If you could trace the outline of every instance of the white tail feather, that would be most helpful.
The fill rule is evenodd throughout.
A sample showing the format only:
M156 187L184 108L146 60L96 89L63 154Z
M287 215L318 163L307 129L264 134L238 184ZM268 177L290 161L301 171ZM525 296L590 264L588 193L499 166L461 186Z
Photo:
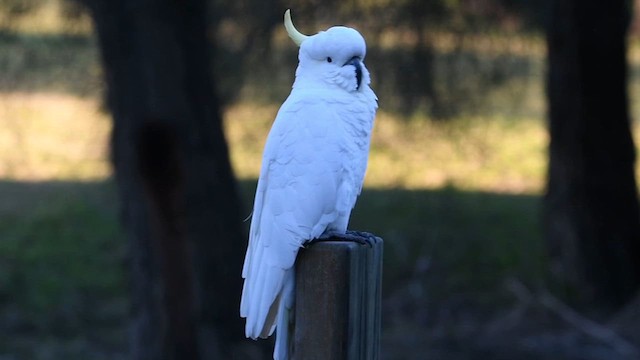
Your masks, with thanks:
M291 326L291 321L295 315L293 306L295 293L295 274L293 269L289 269L286 273L283 287L281 295L281 299L277 317L276 334L274 353L274 360L288 360L290 355L289 351L291 347L290 343L293 330Z

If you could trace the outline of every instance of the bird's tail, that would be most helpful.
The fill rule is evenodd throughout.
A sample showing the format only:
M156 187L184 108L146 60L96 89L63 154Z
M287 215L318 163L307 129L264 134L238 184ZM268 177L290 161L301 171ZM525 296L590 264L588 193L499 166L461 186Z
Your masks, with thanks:
M290 355L291 343L293 332L293 322L295 315L294 311L295 291L295 274L293 269L288 269L285 275L285 279L281 296L281 300L279 306L276 330L276 335L274 353L274 360L289 360Z

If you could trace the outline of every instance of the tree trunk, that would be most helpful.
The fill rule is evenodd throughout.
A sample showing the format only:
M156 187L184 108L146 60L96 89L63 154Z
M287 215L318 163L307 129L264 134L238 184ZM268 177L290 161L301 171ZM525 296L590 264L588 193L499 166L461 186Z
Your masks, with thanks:
M553 5L551 22L547 37L549 70L547 88L549 106L550 160L545 208L546 231L554 270L567 282L583 305L592 301L614 309L630 299L638 288L640 280L640 217L634 171L635 151L631 134L626 89L626 34L630 13L629 3L621 0L606 2L591 0L556 0Z
M132 358L137 359L173 359L228 358L229 345L243 338L242 324L238 316L241 265L244 247L241 212L210 72L210 53L213 45L207 41L206 0L85 0L92 13L99 40L107 88L107 103L113 115L114 124L111 141L112 159L121 200L123 221L129 239L132 276Z

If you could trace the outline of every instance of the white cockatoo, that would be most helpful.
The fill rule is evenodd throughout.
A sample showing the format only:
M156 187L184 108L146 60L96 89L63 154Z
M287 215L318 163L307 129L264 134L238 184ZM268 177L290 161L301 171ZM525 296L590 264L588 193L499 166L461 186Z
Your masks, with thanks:
M295 278L294 263L299 249L310 240L345 234L351 211L362 188L368 157L371 135L377 104L377 97L369 86L370 80L369 73L364 64L366 49L365 41L358 31L344 26L335 26L312 36L303 35L294 28L288 9L284 17L285 27L290 37L299 47L299 63L291 93L280 109L266 141L253 209L248 246L242 273L244 279L240 315L246 319L246 336L252 339L269 337L277 326L278 331L273 359L288 360L289 320L293 307Z

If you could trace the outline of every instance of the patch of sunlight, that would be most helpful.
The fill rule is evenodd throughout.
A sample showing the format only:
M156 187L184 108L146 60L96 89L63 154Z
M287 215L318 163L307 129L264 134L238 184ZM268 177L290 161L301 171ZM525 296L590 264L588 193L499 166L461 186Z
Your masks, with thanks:
M82 98L71 95L52 93L1 93L0 99L0 178L25 181L54 180L95 180L107 178L111 172L107 158L107 142L111 127L107 114L100 113L98 100Z
M537 194L543 191L546 172L548 137L544 122L538 119L518 119L474 117L435 122L421 117L406 119L381 110L377 116L365 186L380 188L431 189L451 186L462 189L506 193L520 193ZM108 115L100 111L98 99L53 93L0 93L0 178L24 181L55 180L101 180L111 175L107 149L111 123ZM270 127L278 109L277 105L259 105L243 103L229 107L225 112L225 130L230 149L231 160L237 177L241 179L256 179L259 173L263 147ZM634 124L634 139L640 139L640 124ZM640 180L640 166L636 165L636 174Z
M76 9L71 9L71 5L61 0L50 0L48 1L37 1L26 4L26 11L21 11L17 12L5 11L0 12L0 30L9 31L24 34L47 34L86 35L92 32L92 23L88 12L78 5ZM64 13L72 12L72 16Z
M547 143L547 134L541 121L524 119L478 118L455 119L445 122L434 122L423 119L403 120L382 111L378 116L372 142L372 148L365 186L380 187L423 188L437 188L448 186L464 189L514 193L539 193L543 186L543 178L546 165L545 151Z
M257 178L259 174L263 149L269 130L278 110L278 106L274 105L270 106L249 105L245 104L240 104L229 107L224 114L225 124L225 132L230 148L230 155L235 174L239 178L244 179Z
M406 119L380 110L377 116L365 186L383 188L439 188L445 186L453 186L464 189L514 193L540 193L543 189L546 164L547 133L543 121L531 119L477 118L456 119L445 122L434 122L424 118ZM229 108L225 116L227 136L230 143L232 162L238 178L256 178L259 172L262 149L272 122L277 111L277 106L262 106L242 104Z

